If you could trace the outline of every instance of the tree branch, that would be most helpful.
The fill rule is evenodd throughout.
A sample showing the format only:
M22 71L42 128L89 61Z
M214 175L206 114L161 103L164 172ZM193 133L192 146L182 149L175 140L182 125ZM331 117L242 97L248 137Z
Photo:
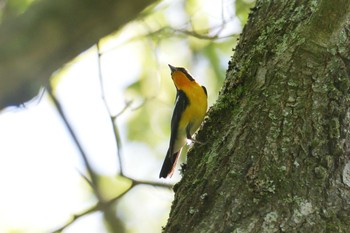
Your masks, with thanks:
M54 105L58 111L58 112L74 142L77 147L84 162L84 164L88 172L89 177L90 177L91 181L85 175L81 174L88 183L89 183L93 190L98 200L102 200L101 194L100 193L98 189L98 178L91 165L86 154L79 141L78 138L70 125L61 105L58 100L53 93L51 88L49 85L48 89L48 93L54 104Z
M37 94L39 87L45 85L53 72L76 56L96 43L98 39L111 33L119 28L137 16L146 6L155 1L151 0L80 0L73 1L67 0L56 1L49 0L33 3L25 13L11 20L10 19L3 23L0 28L0 109L10 105L18 105L28 100Z
M122 176L124 177L131 180L132 181L132 185L122 193L120 195L113 198L107 201L103 202L100 201L93 206L82 212L78 214L73 215L71 219L63 226L53 231L52 233L57 233L61 232L72 224L78 219L89 214L99 211L102 211L109 207L109 206L114 204L115 202L119 200L133 188L138 185L147 185L159 187L163 188L172 189L174 185L163 183L157 182L143 181L139 181L126 176Z

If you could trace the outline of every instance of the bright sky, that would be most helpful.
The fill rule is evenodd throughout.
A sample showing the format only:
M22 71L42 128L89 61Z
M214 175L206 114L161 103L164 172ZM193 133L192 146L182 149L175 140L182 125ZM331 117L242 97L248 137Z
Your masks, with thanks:
M44 94L43 98L26 104L25 108L19 109L9 108L0 113L0 183L1 187L0 198L0 233L18 230L18 232L34 233L47 232L65 224L72 215L85 210L93 204L94 200L90 193L90 189L77 171L85 171L80 156L63 123L48 97ZM96 48L92 48L68 65L69 68L60 73L60 80L56 90L65 111L93 165L100 173L110 176L116 175L117 170L116 147L107 113L101 98ZM127 227L134 232L159 232L165 223L173 196L172 192L160 188L148 187L137 187L125 196L118 208L118 216L125 216ZM144 44L136 42L127 44L102 56L102 66L106 98L112 112L117 113L124 107L125 101L123 94L125 87L137 79L140 74L142 63L139 52ZM127 112L118 119L123 142L123 164L127 175L144 180L157 180L162 161L151 155L168 149L166 140L160 145L157 152L151 150L147 145L140 143L128 143L126 139L125 125L130 113ZM88 233L104 232L101 214L97 213L83 218L67 229L65 233L81 232ZM179 46L158 51L159 69L167 70L167 64L180 64L187 52ZM222 21L222 5L209 0L201 1L203 7L193 17L202 17L207 14L212 25L216 25ZM104 46L107 50L138 33L132 27L127 27L124 32L109 40ZM169 21L178 22L181 12L174 10L180 3L165 0L162 5L170 5L167 14ZM227 26L223 33L228 34L239 30L239 24L236 19L233 24ZM220 1L224 6L224 15L232 15L231 1ZM179 175L174 175L171 181L163 181L173 183L180 179ZM161 81L160 72L155 71L155 80ZM193 74L200 73L202 69L197 67ZM199 78L199 82L205 84L205 78ZM170 112L173 106L168 106ZM203 61L201 65L208 65ZM206 76L201 73L199 77Z

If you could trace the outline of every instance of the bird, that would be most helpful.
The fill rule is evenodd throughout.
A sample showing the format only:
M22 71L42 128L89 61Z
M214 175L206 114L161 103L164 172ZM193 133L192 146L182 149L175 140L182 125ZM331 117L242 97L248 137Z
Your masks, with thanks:
M176 96L175 105L171 120L171 132L169 146L158 178L167 178L172 176L183 147L186 143L187 139L196 143L201 143L192 138L192 136L198 129L205 117L207 109L207 91L205 87L196 82L190 73L184 67L175 67L169 64L172 79L177 91Z

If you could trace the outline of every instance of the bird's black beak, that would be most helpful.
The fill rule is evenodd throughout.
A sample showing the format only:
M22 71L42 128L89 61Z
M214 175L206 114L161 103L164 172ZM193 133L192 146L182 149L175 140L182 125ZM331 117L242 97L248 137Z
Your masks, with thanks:
M175 72L177 70L176 67L173 66L169 64L168 65L171 71L171 73Z

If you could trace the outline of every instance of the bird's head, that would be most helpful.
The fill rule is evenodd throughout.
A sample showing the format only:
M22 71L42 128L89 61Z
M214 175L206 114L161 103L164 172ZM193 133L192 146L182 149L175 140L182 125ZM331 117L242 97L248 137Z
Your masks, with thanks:
M183 87L190 84L191 82L195 81L193 78L185 68L181 67L175 67L169 64L168 65L171 71L171 76L175 85L177 89L182 89L182 87Z

